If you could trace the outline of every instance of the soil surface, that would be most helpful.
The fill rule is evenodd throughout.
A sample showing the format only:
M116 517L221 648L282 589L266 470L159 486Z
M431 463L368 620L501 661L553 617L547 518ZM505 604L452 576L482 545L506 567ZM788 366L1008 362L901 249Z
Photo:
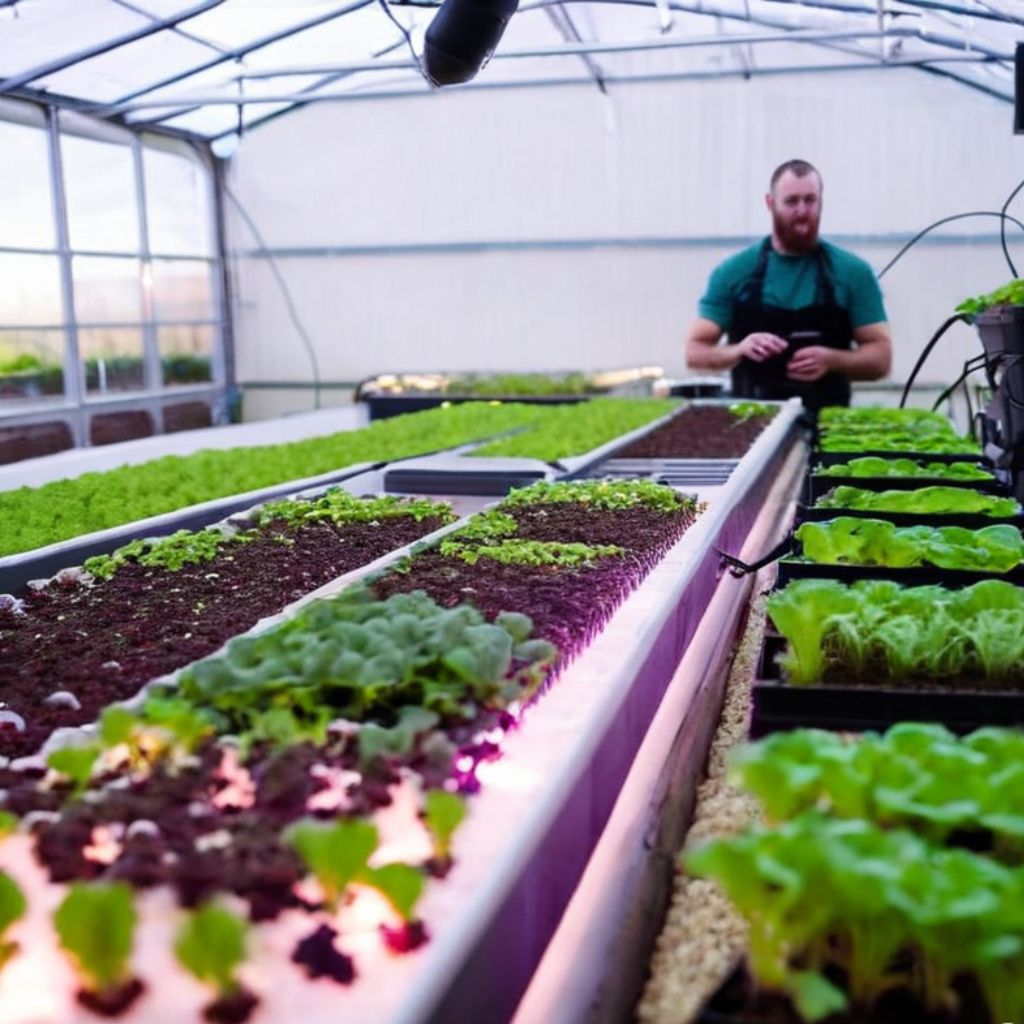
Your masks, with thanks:
M477 606L489 620L502 611L525 612L533 621L533 636L552 641L559 649L561 665L592 639L615 609L694 520L693 512L684 506L671 514L642 508L597 511L579 503L550 503L508 510L520 525L516 537L527 540L577 542L591 545L614 544L627 549L624 555L603 557L584 567L505 565L483 556L473 565L431 550L415 557L404 572L391 574L374 582L373 591L383 599L395 593L422 589L441 605L449 608L466 600Z
M669 421L615 454L615 458L737 458L743 456L756 439L773 419L775 415L736 416L725 407L707 406L689 406Z
M14 757L35 752L55 728L93 722L104 705L133 696L146 682L209 655L229 639L320 586L442 526L440 517L417 521L410 515L351 525L314 524L295 527L279 522L268 524L252 542L225 544L213 560L172 571L128 563L106 581L56 580L26 595L24 612L0 606L0 755ZM73 696L46 701L60 691ZM24 721L24 729L10 713Z

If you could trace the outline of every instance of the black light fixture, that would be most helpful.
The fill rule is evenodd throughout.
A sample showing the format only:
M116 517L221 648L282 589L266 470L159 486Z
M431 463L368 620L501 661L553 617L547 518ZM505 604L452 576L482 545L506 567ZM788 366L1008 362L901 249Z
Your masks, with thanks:
M423 56L424 71L434 85L441 86L462 83L471 80L492 55L509 21L517 8L518 0L445 0L426 32Z

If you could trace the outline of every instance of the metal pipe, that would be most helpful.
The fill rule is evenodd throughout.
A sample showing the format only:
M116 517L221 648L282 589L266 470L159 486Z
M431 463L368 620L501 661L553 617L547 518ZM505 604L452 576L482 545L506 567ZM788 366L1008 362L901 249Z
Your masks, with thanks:
M844 31L796 30L779 33L761 33L730 35L721 34L668 39L664 38L618 42L578 42L495 52L490 60L641 51L650 50L698 48L727 44L791 42L814 42L877 37L877 29L845 30ZM358 61L306 67L296 66L270 70L249 72L239 76L243 81L309 74L326 74L375 70L411 69L417 66L408 58L382 61ZM918 35L916 29L895 28L884 33L885 38L895 38Z
M812 65L790 65L766 68L720 69L662 74L647 74L624 76L606 75L605 80L609 85L677 80L709 79L802 73L822 73L914 67L920 68L935 63L990 63L993 58L980 54L976 57L939 57L894 61L882 64L865 61L856 63ZM351 92L316 95L285 93L246 98L245 105L253 105L304 102L341 102L375 98L394 98L408 96L433 95L425 86L421 89L397 90L386 92ZM460 88L481 89L522 88L541 86L592 84L592 78L565 78L504 82L472 83ZM211 96L191 97L190 103L217 106L223 105L238 106L238 97ZM179 100L151 101L133 105L132 110L155 109L178 106L183 102ZM993 91L991 95L1010 101L1013 97Z
M375 3L377 0L356 0L332 11L296 24L288 29L267 35L244 46L228 51L221 57L193 67L121 97L110 104L94 104L85 108L100 117L109 117L119 113L124 104L140 96L171 85L191 76L231 60L238 60L250 53L285 38Z
M168 18L162 19L144 27L70 55L66 55L8 78L0 82L0 94L20 87L34 80L65 69L80 62L105 53L172 27L179 22L195 16L222 4L225 0L202 0L202 2Z

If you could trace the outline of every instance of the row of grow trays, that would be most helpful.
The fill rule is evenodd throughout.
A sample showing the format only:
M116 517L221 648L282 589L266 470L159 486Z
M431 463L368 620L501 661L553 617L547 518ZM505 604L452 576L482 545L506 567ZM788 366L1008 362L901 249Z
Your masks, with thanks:
M493 1008L500 996L509 1011L528 971L532 955L534 962L545 935L545 927L549 929L583 859L592 836L587 828L567 827L586 821L590 830L599 827L601 809L613 798L616 772L623 772L628 764L630 744L637 742L636 729L642 729L643 717L656 702L659 678L664 678L678 656L679 644L684 645L708 588L713 586L714 569L717 561L709 544L721 536L740 532L757 501L757 490L774 462L770 446L761 444L747 474L739 474L732 496L737 502L723 502L684 542L676 546L668 564L658 568L660 579L656 585L645 584L632 600L633 621L618 616L619 630L605 631L571 670L565 673L553 696L572 694L571 705L556 717L536 715L535 737L545 722L557 732L575 714L576 728L561 734L556 744L543 739L519 765L528 772L548 758L554 770L534 780L532 797L542 796L519 808L535 823L499 851L507 870L492 877L490 859L475 857L477 876L469 888L491 893L483 911L478 898L469 909L462 907L466 900L465 888L441 886L437 899L442 907L456 906L463 909L462 920L469 919L471 925L449 932L449 948L456 934L459 952L445 951L441 944L432 944L441 963L425 969L388 965L378 986L356 986L352 991L365 993L370 1003L354 1003L367 1011L361 1019L383 1019L374 1007L384 991L385 1002L393 1009L395 1000L401 1001L394 984L410 975L419 979L404 1004L406 1019L418 1019L429 1013L429 1006L450 982L460 959L467 960L474 950L479 962L464 971L464 976L447 998ZM482 955L488 944L481 940L480 929L500 898L505 898L510 919L489 922L488 941L513 951L501 973L501 978L482 986L479 963L492 965L503 961ZM489 812L495 816L485 826L488 803L484 803L471 814L468 830L477 827L478 839L468 841L468 849L476 854L476 848L501 836L508 800L524 791L520 782L512 786L513 794L504 793L505 803ZM31 991L19 977L16 957L3 976L15 998L0 998L0 1019L32 1019L24 1000ZM336 995L314 987L292 986L281 997L291 1007L315 1004L322 1016L328 1000L333 1006ZM67 965L57 966L50 932L49 949L53 956L20 961L22 974L32 975L32 962L38 968L57 972L54 977L69 978ZM72 986L31 990L32 997L45 1001L59 991L64 1015L75 1013L67 996ZM20 868L31 875L32 867L23 836L5 843L5 848L21 852ZM29 761L4 778L9 792L23 770L30 779L41 771ZM524 901L534 908L540 898L547 911L543 921L534 920L522 905ZM584 637L569 637L570 643L579 643L598 628L599 618L609 610L604 607L584 630ZM45 901L36 905L35 927L47 930ZM630 685L641 668L633 659L644 657L646 670L643 687ZM150 1004L143 1019L157 1020L164 1011L162 1004ZM592 607L592 600L561 607L566 615ZM50 845L70 857L67 833ZM96 847L99 838L93 832L78 836L80 851L84 842ZM419 933L402 929L396 942L413 942ZM535 594L523 599L532 612L544 604ZM165 730L173 716L165 703L159 712ZM146 838L148 828L126 837L136 846ZM198 882L191 867L182 876L202 889L201 870ZM337 959L330 942L319 952L330 961ZM475 752L488 749L489 739L469 743ZM558 872L551 871L552 848L559 848ZM680 598L688 586L694 601L681 608ZM530 747L526 729L512 739L513 744L520 739ZM225 759L214 758L213 771L220 772ZM278 736L283 722L277 721L269 734ZM552 694L548 694L540 710L551 706ZM46 773L47 786L54 785L53 771ZM588 780L586 793L578 785L581 779ZM69 764L64 764L69 778L75 769ZM538 874L545 899L538 896ZM575 778L566 769L566 764L580 774ZM59 799L63 789L58 781L55 791ZM133 848L131 852L144 860L143 852ZM565 858L566 850L575 850L575 857ZM621 526L613 531L616 537L624 535ZM35 951L39 945L34 941L25 945ZM421 759L428 755L419 748L415 752ZM587 769L599 764L600 770L592 774ZM439 1019L451 1019L442 1008ZM56 900L56 894L48 887L49 899ZM144 900L157 901L158 895L146 896ZM457 766L458 772L467 772L467 765ZM514 779L515 767L510 759L504 763L511 766ZM198 993L194 990L194 1005L199 1005ZM147 744L135 743L141 753ZM24 787L18 800L26 797ZM180 1005L175 1011L181 1020ZM372 803L372 793L364 797ZM427 960L433 956L428 946ZM575 693L570 681L575 678ZM116 720L110 729L119 728ZM89 801L74 804L79 808ZM59 1014L47 1019L62 1019ZM279 994L275 984L274 999ZM596 782L604 783L591 790ZM628 708L628 714L617 713ZM592 598L588 583L588 598Z
M0 516L11 525L0 540L0 590L15 590L33 578L45 578L60 569L138 538L197 528L258 502L330 481L342 482L358 474L422 453L474 444L513 431L527 432L539 443L552 436L570 438L578 452L663 416L667 403L648 400L602 400L577 409L568 416L523 405L478 404L429 411L375 423L364 429L299 442L255 448L197 452L48 484L0 493Z
M740 459L780 411L777 403L695 401L679 406L672 404L661 418L580 454L582 438L573 437L573 414L569 409L555 415L564 421L565 432L554 431L548 444L538 445L529 435L502 438L462 455L438 455L409 460L384 472L386 490L397 493L470 494L504 494L514 486L524 486L538 479L569 479L593 476L653 479L679 487L724 483ZM789 417L785 418L786 430L793 429Z
M1024 833L1017 813L1024 773L1024 733L992 725L1024 721L1022 698L986 692L985 678L1020 689L1024 659L1024 590L992 572L970 576L954 569L909 569L817 564L780 562L780 581L766 609L792 643L785 656L786 684L777 683L781 638L768 633L754 690L752 734L772 734L734 754L730 775L733 784L757 798L761 821L744 832L697 847L684 858L688 872L720 884L750 928L746 960L703 1009L702 1022L849 1021L1003 1022L1019 1019L1024 1010ZM809 548L821 547L826 524L807 522L798 532ZM870 521L850 517L840 523L853 536ZM1024 552L1019 530L1005 524L997 529L1016 534L1017 566ZM920 589L901 587L911 572ZM891 727L884 736L856 731ZM884 562L879 543L869 555Z
M942 667L943 642L938 633L928 635L933 667L927 673L909 668L911 647L921 637L908 622L903 636L898 635L905 611L894 605L884 612L885 596L896 592L894 587L964 588L996 578L1007 584L1024 584L1024 542L1020 529L1022 518L1016 501L989 490L967 500L969 480L948 488L943 484L912 490L851 489L845 484L817 495L814 505L797 507L796 557L781 560L770 608L787 617L798 645L814 644L830 614L828 604L852 586L875 596L863 600L877 604L873 623L869 612L842 621L842 632L857 644L857 671L834 667L818 685L793 685L807 675L797 669L791 682L782 680L783 640L769 630L754 691L753 735L798 725L844 728L882 728L893 722L914 719L942 722L962 732L988 722L1013 723L1024 721L1024 696L1012 682L995 679L987 652L972 661L952 658ZM959 457L969 445L954 435L946 422L919 412L907 412L904 444L931 448L915 458ZM890 511L915 507L935 509L983 505L996 514ZM870 647L868 639L877 624L888 631L886 642ZM860 501L871 508L820 507L843 498ZM865 479L888 481L890 468L871 462L859 464L883 474ZM920 601L939 603L942 591L924 590ZM894 410L880 414L890 428L900 421ZM928 471L928 462L904 463L911 472ZM964 676L959 687L941 682L943 671L947 677ZM932 630L947 619L936 613L927 624ZM976 477L985 469L952 471ZM914 438L915 424L929 443ZM899 677L898 685L884 685L883 679ZM961 646L968 643L967 634L958 633ZM963 628L951 620L951 630Z

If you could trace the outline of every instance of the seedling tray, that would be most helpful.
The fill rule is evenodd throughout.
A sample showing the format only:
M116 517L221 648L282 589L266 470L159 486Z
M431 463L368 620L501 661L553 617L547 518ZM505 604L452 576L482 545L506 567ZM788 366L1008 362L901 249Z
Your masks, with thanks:
M811 472L808 477L804 493L807 501L812 502L834 488L841 486L850 486L872 491L897 490L914 490L931 486L946 486L976 490L980 492L1005 495L1009 494L1008 488L995 477L983 480L951 480L943 478L875 477L831 476Z
M1011 525L1024 530L1024 515L1019 514L1008 517L995 517L978 514L932 514L837 508L811 507L798 503L796 515L797 522L820 522L842 517L873 519L888 521L900 527L907 527L924 525L933 527L956 526L974 530L994 525Z
M983 726L1024 726L1024 691L973 689L939 689L929 680L927 689L916 688L912 678L898 685L881 681L877 687L822 683L811 686L793 686L783 682L776 659L785 650L785 638L772 630L766 630L752 695L751 737L758 738L774 732L800 728L818 728L839 731L881 731L900 721L938 722L957 734L965 734Z
M199 530L232 515L268 501L303 492L343 484L354 494L367 493L377 489L369 486L361 488L355 478L371 473L384 463L363 463L310 478L296 480L265 488L212 500L181 509L73 538L40 548L0 558L0 593L19 593L30 580L49 578L65 567L80 565L90 557L110 553L133 540L170 535L179 530Z

